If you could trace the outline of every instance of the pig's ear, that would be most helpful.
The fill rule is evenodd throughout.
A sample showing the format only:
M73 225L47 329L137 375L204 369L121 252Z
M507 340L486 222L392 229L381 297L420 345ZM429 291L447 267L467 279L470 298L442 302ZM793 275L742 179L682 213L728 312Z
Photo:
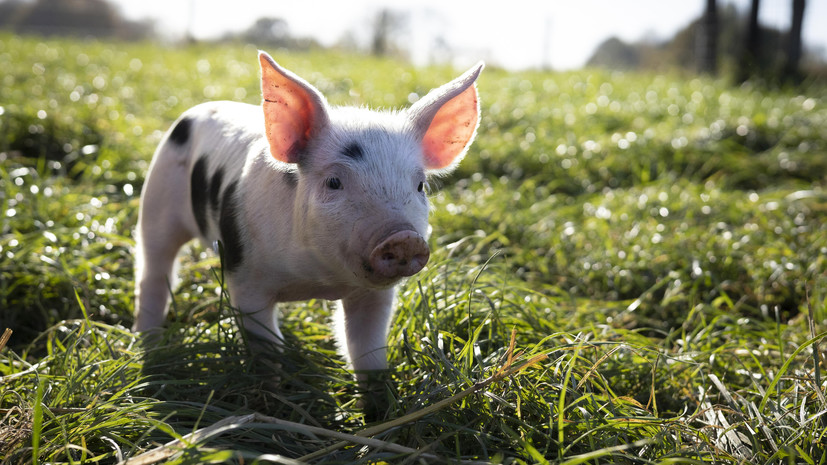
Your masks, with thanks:
M318 90L296 75L278 65L267 53L260 51L259 58L261 69L261 82L265 128L272 156L279 161L297 164L308 142L328 121L325 99Z
M479 123L479 105L475 82L485 64L480 62L461 76L451 82L431 91L408 110L417 135L421 137L426 169L430 171L438 171L447 172L454 168L462 158L473 140Z

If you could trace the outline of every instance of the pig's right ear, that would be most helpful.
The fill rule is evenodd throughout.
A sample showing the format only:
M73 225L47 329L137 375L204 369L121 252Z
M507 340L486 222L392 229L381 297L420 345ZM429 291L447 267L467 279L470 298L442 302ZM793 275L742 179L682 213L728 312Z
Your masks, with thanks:
M288 163L298 163L309 141L328 121L326 101L319 91L302 79L291 72L279 66L267 53L260 51L259 58L261 69L261 83L266 136L268 140L272 156L277 160Z

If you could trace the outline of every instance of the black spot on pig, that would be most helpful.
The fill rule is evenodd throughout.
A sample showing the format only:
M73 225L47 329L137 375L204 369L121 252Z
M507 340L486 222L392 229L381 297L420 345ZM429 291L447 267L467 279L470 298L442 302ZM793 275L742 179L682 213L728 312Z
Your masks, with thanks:
M169 136L169 140L173 142L178 145L183 145L189 140L192 121L191 118L183 118L176 124Z
M293 188L297 187L298 181L298 173L295 171L286 171L282 173L286 184Z
M207 177L207 172L206 159L202 156L195 164L192 169L190 182L191 200L192 209L199 229L202 235L207 236L207 206L208 198L211 194Z
M231 272L235 270L242 263L243 255L243 244L241 236L238 217L240 213L239 202L236 194L237 184L237 180L227 186L223 199L219 221L219 226L224 252L223 263L226 271Z
M363 151L361 147L358 143L354 142L345 147L342 151L342 154L349 158L354 160L358 160L364 157Z
M218 213L220 207L219 196L223 181L223 168L218 168L213 175L210 182L209 199L210 206L214 214Z

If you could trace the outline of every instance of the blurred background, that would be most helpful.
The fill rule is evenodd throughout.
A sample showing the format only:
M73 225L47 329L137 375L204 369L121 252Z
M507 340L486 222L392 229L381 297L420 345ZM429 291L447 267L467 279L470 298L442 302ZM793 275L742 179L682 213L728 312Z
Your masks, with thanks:
M619 69L667 70L675 68L729 76L742 81L752 77L784 81L827 76L827 0L699 0L671 1L651 0L552 2L517 0L487 4L471 1L405 0L385 3L374 0L281 2L201 0L176 1L162 0L0 0L0 29L19 33L131 40L155 40L165 44L220 41L252 43L261 48L302 50L329 48L402 58L416 65L447 64L463 67L482 58L492 65L511 70L537 69L568 70L586 66Z
M477 59L489 65L479 81L482 120L470 153L454 173L433 183L429 267L401 285L389 345L399 403L388 417L418 410L500 370L514 329L526 355L550 354L546 368L527 370L498 384L495 396L470 395L464 408L443 408L413 425L387 432L392 441L458 460L486 453L503 463L580 461L655 462L690 460L701 463L823 463L827 420L822 372L827 316L827 0L512 0L497 2L438 0L265 1L261 0L0 0L0 328L13 331L0 363L0 463L108 461L155 445L242 408L355 433L364 424L327 323L335 306L322 302L284 304L281 324L289 343L277 396L263 386L239 340L215 255L197 244L185 247L165 344L144 349L127 329L133 320L133 236L144 179L153 152L180 113L207 100L261 102L255 49L264 49L319 90L331 104L402 109ZM221 453L299 455L319 450L322 442L278 434L261 425L221 437L206 436L173 461L214 462ZM365 464L380 460L353 447Z

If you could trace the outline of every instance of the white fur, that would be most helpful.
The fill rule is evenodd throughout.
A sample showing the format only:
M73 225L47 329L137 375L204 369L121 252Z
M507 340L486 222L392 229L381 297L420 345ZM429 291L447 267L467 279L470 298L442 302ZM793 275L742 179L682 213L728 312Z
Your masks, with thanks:
M218 197L224 203L227 186L237 181L236 216L244 252L240 267L225 275L233 305L240 309L246 331L278 343L281 339L275 303L316 298L342 301L335 318L340 346L355 370L372 370L386 368L386 338L391 315L395 282L377 282L363 264L374 248L395 231L411 230L425 239L427 235L428 201L416 187L427 178L419 139L437 109L459 91L472 86L480 67L438 90L412 112L379 112L356 108L330 108L324 103L325 123L307 144L304 161L297 166L277 161L271 156L261 107L231 102L209 102L188 110L181 118L190 121L189 137L182 145L166 136L155 153L143 190L137 232L135 331L153 331L162 325L168 308L168 286L176 253L184 243L197 236L208 245L221 238L220 213L208 203L206 235L199 229L192 207L190 182L194 165L203 157L207 165L206 179L210 181L219 169L224 173ZM342 156L342 148L355 140L365 156L357 160ZM331 191L324 183L330 176L340 178L343 188ZM294 171L298 181L295 186L285 181L287 172Z

